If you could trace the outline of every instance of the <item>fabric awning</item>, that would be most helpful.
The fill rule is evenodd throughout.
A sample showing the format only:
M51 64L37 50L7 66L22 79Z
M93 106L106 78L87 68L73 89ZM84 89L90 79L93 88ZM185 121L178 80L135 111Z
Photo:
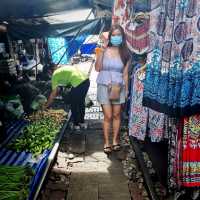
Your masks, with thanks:
M1 0L0 3L0 19L3 20L7 20L19 18L29 18L47 16L53 15L60 12L78 9L89 8L91 8L91 5L90 5L88 0L72 0L74 1L68 0Z
M1 0L0 3L0 21L10 21L11 19L28 18L40 17L49 16L57 14L61 12L73 10L88 9L92 9L90 8L97 9L112 10L112 7L114 0Z
M110 27L111 22L111 18L102 18L98 19L92 19L84 21L79 21L64 23L48 23L45 21L40 21L36 24L35 21L26 21L28 20L22 21L18 21L10 23L7 26L8 32L11 38L15 40L24 39L38 38L51 37L71 37L75 35L79 32L79 35L87 33L92 35L97 34L102 30L102 26L104 26L104 30L108 30Z

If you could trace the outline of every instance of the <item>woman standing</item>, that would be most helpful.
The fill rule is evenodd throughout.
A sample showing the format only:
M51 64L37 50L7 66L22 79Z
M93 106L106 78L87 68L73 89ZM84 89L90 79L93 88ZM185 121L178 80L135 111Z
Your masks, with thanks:
M95 69L99 72L97 79L97 101L101 104L104 116L103 126L104 138L104 152L109 154L112 150L116 151L120 150L119 137L121 118L121 105L125 103L125 100L128 93L128 67L130 62L128 49L126 45L126 41L125 36L123 29L119 24L112 26L108 36L108 43L107 47L103 49L97 56L95 65ZM117 85L121 87L119 95L119 98L114 100L110 98L110 93L111 89L114 84L119 84ZM113 128L113 133L112 146L109 142L109 136L111 123ZM118 90L114 89L116 93Z

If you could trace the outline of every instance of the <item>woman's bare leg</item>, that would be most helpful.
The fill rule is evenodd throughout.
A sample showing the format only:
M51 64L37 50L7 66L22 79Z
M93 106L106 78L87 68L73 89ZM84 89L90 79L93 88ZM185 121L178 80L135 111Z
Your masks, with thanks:
M119 135L120 131L121 119L121 105L119 104L114 105L113 103L112 107L113 119L113 145L119 144L119 139L120 139Z
M103 126L104 140L104 147L106 147L110 146L109 140L110 130L110 126L112 122L112 106L110 105L102 105L102 108L104 116Z

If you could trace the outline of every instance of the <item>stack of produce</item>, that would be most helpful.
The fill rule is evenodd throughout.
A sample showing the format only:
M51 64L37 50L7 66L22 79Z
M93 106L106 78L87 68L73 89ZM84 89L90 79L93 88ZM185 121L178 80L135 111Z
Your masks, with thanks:
M26 126L23 132L19 138L18 138L9 145L9 148L13 149L17 151L27 151L32 153L32 154L36 156L42 154L44 150L52 148L55 138L59 132L63 123L65 116L66 113L62 110L56 111L58 110L50 110L46 111L40 111L28 117L29 122L30 120L30 125Z
M17 166L6 166L0 165L0 200L25 200L28 198L29 194L29 187L32 176L34 175L32 170L31 169L27 167Z

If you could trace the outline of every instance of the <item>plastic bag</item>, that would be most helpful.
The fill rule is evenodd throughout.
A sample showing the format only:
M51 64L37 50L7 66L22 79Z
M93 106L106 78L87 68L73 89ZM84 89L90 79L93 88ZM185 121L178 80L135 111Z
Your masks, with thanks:
M38 110L47 102L47 98L45 96L41 95L37 95L31 104L31 108L34 110Z
M18 119L22 116L24 112L22 104L20 100L21 99L15 98L17 99L9 100L6 104L6 110L9 111L9 112L12 116L13 117Z

